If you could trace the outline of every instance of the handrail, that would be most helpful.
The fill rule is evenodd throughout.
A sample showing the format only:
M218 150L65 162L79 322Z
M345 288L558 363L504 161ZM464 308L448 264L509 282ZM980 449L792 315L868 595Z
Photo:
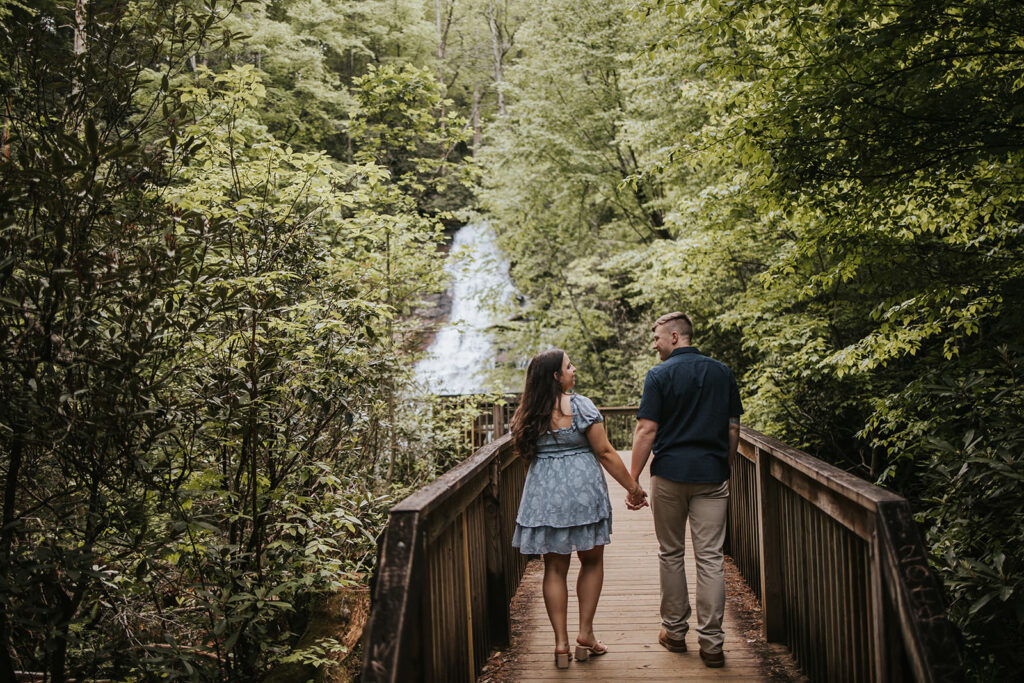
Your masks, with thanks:
M929 681L961 681L965 678L958 634L946 616L941 586L927 562L926 552L907 500L749 428L742 427L739 454L730 479L730 554L761 601L764 631L767 641L785 643L812 680Z
M514 521L526 475L526 462L516 457L507 435L485 445L447 473L410 495L391 509L389 523L383 539L374 594L374 603L364 636L365 652L361 681L473 681L493 647L507 646L510 636L509 604L525 569L526 559L511 546ZM490 411L489 436L507 432L509 406L498 404Z

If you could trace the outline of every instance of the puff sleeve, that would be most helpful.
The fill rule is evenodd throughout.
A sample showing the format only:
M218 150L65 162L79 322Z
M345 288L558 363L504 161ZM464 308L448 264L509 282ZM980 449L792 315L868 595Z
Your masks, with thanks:
M573 418L573 428L577 431L581 433L585 432L592 424L605 421L603 417L594 404L589 398L579 395L574 394L572 398Z

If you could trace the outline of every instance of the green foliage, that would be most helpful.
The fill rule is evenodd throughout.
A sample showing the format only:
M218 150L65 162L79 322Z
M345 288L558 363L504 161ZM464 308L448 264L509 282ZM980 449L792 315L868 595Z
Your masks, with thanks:
M175 484L180 472L160 449L190 418L190 407L174 393L175 378L182 369L176 358L194 323L202 324L208 315L168 296L171 291L190 295L189 269L199 254L189 246L174 248L174 217L146 187L168 167L161 138L176 135L182 114L167 97L169 79L181 72L187 60L186 45L204 41L223 11L172 3L137 3L128 10L103 4L92 7L87 21L77 25L72 4L48 3L29 10L9 4L2 37L4 98L9 114L3 124L10 143L0 164L0 336L0 390L6 410L0 428L4 496L0 556L3 578L0 593L0 677L13 679L13 669L44 671L62 681L69 670L94 670L104 661L116 657L121 638L95 640L92 634L117 616L121 564L155 553L153 507L158 496ZM158 81L148 108L138 106L142 77L152 68ZM76 55L68 26L78 25L84 48ZM136 42L138 33L150 36L149 51Z
M431 50L432 28L424 16L422 3L417 0L352 0L342 3L319 0L277 0L250 4L226 20L228 28L245 34L245 38L211 54L207 64L217 72L246 63L256 67L267 90L263 105L255 113L275 137L302 151L325 151L336 159L351 162L353 149L345 131L355 99L349 90L354 79L364 73L368 64L427 60Z
M246 65L218 75L200 70L195 85L181 89L181 101L193 107L194 124L184 132L202 145L171 186L158 189L195 233L181 227L179 241L198 238L204 249L197 280L211 298L222 297L232 304L197 331L178 357L196 356L196 370L177 392L206 407L206 419L190 437L191 465L196 473L175 495L173 508L182 512L178 521L189 534L174 548L178 564L217 590L199 589L178 596L182 611L205 614L227 655L228 677L254 676L284 638L276 610L288 611L304 593L334 590L354 580L351 559L372 551L375 532L365 529L354 506L360 487L332 473L335 462L353 449L352 412L363 409L354 392L382 349L375 335L366 332L391 318L391 310L353 278L353 254L336 246L340 233L353 240L343 215L353 207L371 204L385 173L367 165L339 173L323 153L297 153L275 141L252 114L264 93L255 69ZM183 641L193 637L194 625L176 636Z
M347 648L335 638L321 638L311 645L279 659L280 663L296 663L308 665L315 667L328 666L334 663L336 655L347 652Z
M254 680L273 662L287 656L312 596L367 580L389 505L436 471L414 457L409 417L396 404L412 379L406 356L416 340L404 331L422 296L443 286L435 255L443 227L418 206L434 199L368 158L347 164L306 143L292 147L274 135L266 117L269 92L256 65L219 62L244 36L226 29L228 6L196 10L192 4L90 4L76 19L73 3L54 3L33 11L5 3L2 73L10 147L0 164L0 399L10 408L0 421L3 518L0 548L0 678L13 678L13 670L44 671L52 678ZM421 79L409 84L408 115L424 129L438 128L439 87ZM379 142L374 151L386 159L409 158L409 151ZM445 172L461 178L463 164L448 160ZM357 110L351 120L365 127L368 120ZM79 42L65 26L80 26ZM437 148L410 157L418 163Z
M510 257L513 280L527 300L530 313L509 324L506 344L527 358L548 344L563 346L581 367L580 390L602 398L628 394L638 380L632 378L637 369L626 340L640 343L635 307L614 294L625 281L622 265L606 261L602 255L645 244L667 233L658 187L644 180L629 186L623 180L636 174L645 151L620 138L622 121L631 117L626 91L628 49L645 31L622 30L623 3L542 3L518 33L523 56L508 71L509 112L488 131L492 141L482 156L486 171L481 196L484 206L495 219L502 245ZM557 56L544 48L549 45L559 45Z
M51 677L253 680L275 661L323 662L337 651L329 640L289 654L311 596L366 579L389 503L464 458L475 402L415 401L408 360L418 351L417 308L444 284L436 253L455 211L472 203L472 183L501 238L521 295L499 337L512 357L562 345L581 366L580 389L600 402L633 402L654 356L642 354L655 316L679 308L694 315L699 348L730 364L742 379L748 423L911 497L981 681L1020 669L1022 555L1020 351L1024 314L1021 13L1009 0L865 2L434 2L412 0L88 3L0 1L0 92L5 136L0 154L0 401L9 408L0 419L0 679L18 670L45 671Z
M1024 390L1021 385L1021 350L1000 347L955 370L945 369L927 374L895 395L879 401L868 428L878 443L896 455L891 474L901 487L921 499L920 519L927 529L927 540L950 596L950 614L962 627L976 659L972 666L978 679L994 678L1021 665L1018 649L1024 605L1024 562L1019 549L1024 546L1024 513L1020 508L1020 487L1024 477L1024 466L1019 455L1024 444Z
M473 178L470 165L461 162L467 132L466 119L453 112L438 115L452 102L444 99L442 89L432 73L409 64L400 66L385 65L378 68L371 66L366 74L354 80L354 94L359 106L349 128L349 133L358 151L354 157L359 161L376 163L388 170L394 182L414 203L419 210L437 213L443 208L464 204ZM454 205L446 196L454 193L456 197Z
M531 15L520 32L523 55L508 73L509 115L491 126L482 196L512 261L512 276L525 298L505 332L508 345L527 357L550 343L565 347L582 364L581 389L602 400L636 401L639 380L655 358L641 355L652 319L679 308L695 316L698 348L730 364L740 377L749 424L907 495L919 512L980 680L1018 670L1017 650L1024 619L1015 597L1022 558L1016 521L1024 509L1010 486L1019 472L1018 425L993 416L1022 413L1013 381L1016 351L995 354L993 348L1020 348L1024 326L1021 101L1024 70L1018 55L1024 28L1016 4L1002 1L865 3L675 2L653 0L642 4L552 3Z

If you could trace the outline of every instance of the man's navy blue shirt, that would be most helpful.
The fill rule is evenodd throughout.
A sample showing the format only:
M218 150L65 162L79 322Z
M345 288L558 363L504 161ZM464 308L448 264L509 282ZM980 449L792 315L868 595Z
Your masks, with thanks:
M702 483L721 483L729 478L728 455L729 418L740 416L743 411L736 382L732 372L725 364L700 354L696 347L681 347L673 350L668 359L651 369L647 374L637 417L658 422L658 428L653 446L654 455L650 474L679 482Z

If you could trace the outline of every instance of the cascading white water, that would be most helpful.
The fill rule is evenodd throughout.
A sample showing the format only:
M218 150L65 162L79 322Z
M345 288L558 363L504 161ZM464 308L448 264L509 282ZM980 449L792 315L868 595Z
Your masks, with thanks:
M486 332L487 328L499 321L485 301L509 301L515 292L507 273L507 263L501 258L494 235L485 221L465 224L455 235L445 268L452 278L452 300L449 321L440 328L425 356L416 366L416 374L432 393L443 394L474 393L493 389L486 384L486 370L494 367L495 350Z

